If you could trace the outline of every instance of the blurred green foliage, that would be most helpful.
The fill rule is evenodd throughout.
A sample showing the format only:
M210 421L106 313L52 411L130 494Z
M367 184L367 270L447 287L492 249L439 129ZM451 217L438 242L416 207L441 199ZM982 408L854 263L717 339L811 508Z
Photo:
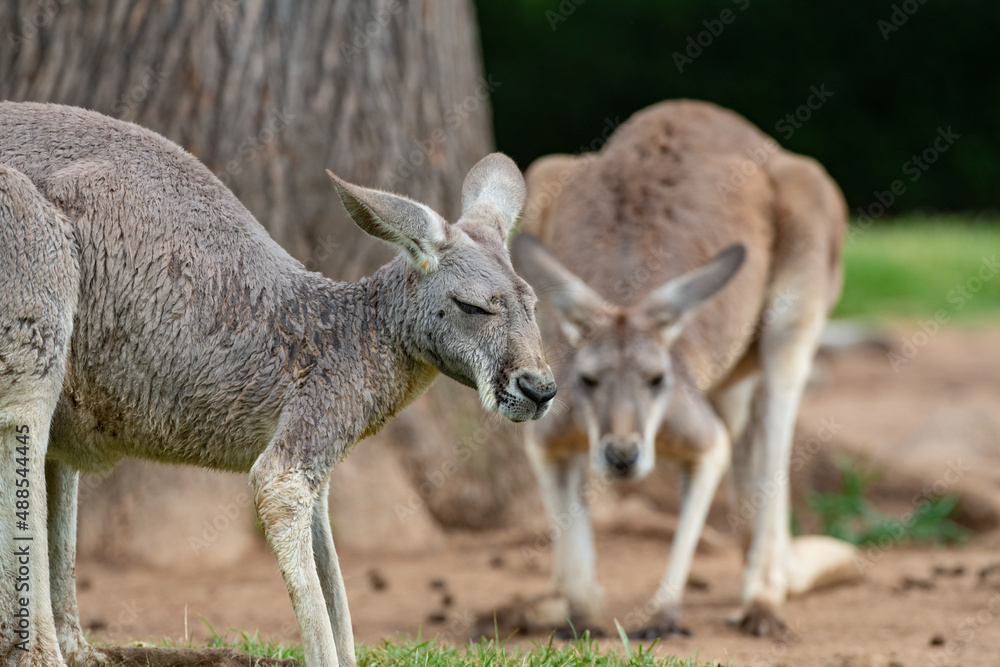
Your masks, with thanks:
M867 229L855 224L848 233L844 243L845 282L841 298L834 313L835 317L857 317L871 320L901 318L933 319L936 315L942 322L975 321L1000 318L1000 227L999 220L976 220L954 216L933 217L904 216L887 224L871 225Z
M809 508L819 516L821 523L821 533L858 545L877 545L883 549L898 544L929 543L936 544L951 544L965 542L971 535L971 531L955 523L951 518L959 499L954 495L920 498L911 511L898 518L889 516L876 508L866 497L869 487L880 476L878 472L862 461L841 460L838 464L842 477L842 488L839 493L813 494L809 500Z
M497 144L524 167L541 154L578 151L600 136L608 120L621 122L643 107L667 98L703 98L738 111L790 149L819 159L844 189L854 216L900 179L905 187L883 216L892 217L907 211L976 211L1000 209L1000 189L994 185L1000 170L1000 76L995 38L1000 24L1000 3L951 0L813 3L783 0L476 0L486 68L498 85L492 97ZM940 128L950 128L960 137L924 171L911 160L933 146ZM815 109L801 108L815 87L833 93ZM791 122L785 116L797 112L807 120Z

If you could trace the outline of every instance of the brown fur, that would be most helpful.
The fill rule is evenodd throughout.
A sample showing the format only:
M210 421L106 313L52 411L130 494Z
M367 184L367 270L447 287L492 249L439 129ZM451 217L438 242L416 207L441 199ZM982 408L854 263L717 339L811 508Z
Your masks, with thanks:
M826 306L831 309L839 296L842 271L840 257L847 210L839 190L820 165L810 158L789 153L734 112L701 102L671 100L638 112L614 134L601 154L543 157L526 171L529 197L520 229L539 238L565 266L611 303L628 306L669 280L703 265L724 246L740 241L749 251L737 280L706 304L677 341L678 357L684 359L695 378L711 378L702 388L709 391L726 378L742 355L736 353L720 374L711 369L712 355L735 345L744 351L752 341L741 330L746 323L756 324L775 265L787 266L791 272L816 273L816 280L828 285ZM751 158L748 151L765 150L768 144L775 147L763 169L758 169L723 202L716 183L724 183ZM653 263L662 247L665 261ZM642 269L649 270L649 279L642 280Z

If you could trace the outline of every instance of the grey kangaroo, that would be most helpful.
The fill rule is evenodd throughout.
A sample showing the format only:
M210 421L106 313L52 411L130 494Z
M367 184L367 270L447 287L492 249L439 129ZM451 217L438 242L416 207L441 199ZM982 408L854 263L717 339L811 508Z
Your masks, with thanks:
M706 103L673 100L641 111L620 127L598 154L542 157L527 170L528 198L522 233L512 243L515 265L552 309L541 321L549 349L560 349L556 372L569 409L526 430L526 446L554 529L553 580L580 628L602 613L602 592L596 578L593 539L586 510L587 468L612 479L639 479L649 473L659 456L679 462L681 510L668 566L655 595L623 620L635 637L646 638L686 631L680 624L681 602L694 551L717 486L732 460L735 502L730 523L744 541L746 559L738 623L751 635L782 633L781 607L787 595L854 576L853 547L828 537L790 538L788 480L793 428L801 395L827 314L839 296L841 281L840 247L847 220L844 202L837 186L817 162L785 151L739 115Z
M517 422L538 419L546 413L557 390L534 318L535 294L512 268L505 243L525 203L525 183L513 161L498 153L483 158L469 173L462 188L462 217L452 225L427 206L400 196L347 183L329 174L349 214L365 232L403 250L393 261L357 283L334 282L308 270L282 250L228 189L187 151L149 130L81 109L47 104L0 103L0 436L0 567L0 657L5 665L101 664L105 657L82 636L76 600L74 565L78 470L104 471L125 456L249 473L255 507L286 584L310 667L355 665L351 618L326 510L330 472L358 441L374 433L429 386L440 372L478 391L483 406ZM30 568L23 570L16 549L30 549Z

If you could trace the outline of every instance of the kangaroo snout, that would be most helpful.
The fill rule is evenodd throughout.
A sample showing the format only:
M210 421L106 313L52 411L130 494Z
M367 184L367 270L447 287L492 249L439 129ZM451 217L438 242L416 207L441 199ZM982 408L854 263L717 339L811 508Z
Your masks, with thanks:
M517 378L517 386L525 396L540 405L548 402L557 394L557 388L554 382L550 379L540 379L525 375Z
M512 384L523 397L536 405L536 415L532 418L537 419L544 415L551 403L557 392L557 387L553 374L547 367L544 371L523 370L516 374Z
M638 434L625 437L604 437L601 444L609 471L617 477L625 477L633 475L640 455L641 440Z

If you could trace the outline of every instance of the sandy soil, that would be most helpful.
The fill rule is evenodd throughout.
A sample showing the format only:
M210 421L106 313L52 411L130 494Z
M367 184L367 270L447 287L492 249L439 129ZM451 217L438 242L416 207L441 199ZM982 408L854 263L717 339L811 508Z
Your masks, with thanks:
M691 578L707 588L688 591L684 622L695 636L662 641L656 651L717 660L724 664L885 666L894 665L990 665L1000 658L1000 570L981 579L980 572L992 565L1000 565L1000 550L975 545L957 549L890 549L871 565L864 583L820 592L787 603L786 620L799 637L791 643L745 637L724 624L724 619L737 608L740 555L734 547L698 555ZM253 629L284 642L298 641L298 633L283 586L271 555L264 550L248 559L240 571L175 571L121 570L94 564L80 564L82 619L97 640L120 642L130 638L184 638L186 613L189 634L199 643L211 636L199 617L203 617L220 633L228 628ZM509 599L512 588L528 596L546 590L546 568L527 568L518 545L463 541L442 553L417 557L376 558L350 554L342 555L357 640L371 643L386 637L413 636L421 626L424 637L439 634L451 641L464 639L475 615ZM655 589L667 555L665 541L627 535L601 535L598 542L600 570L613 617L623 618Z
M730 664L884 666L1000 664L1000 537L989 533L960 548L890 548L866 554L866 579L858 584L815 593L788 602L785 617L797 636L789 641L747 638L723 624L737 608L741 557L735 544L724 536L696 556L683 622L695 635L662 641L655 650ZM844 425L836 437L848 447L893 461L937 414L959 418L971 409L996 411L1000 403L1000 335L995 327L937 333L895 372L883 352L858 352L840 355L821 364L820 379L803 406L799 427L809 433L828 418ZM523 552L534 540L532 533L512 532L449 536L446 549L420 555L398 556L345 552L341 554L357 639L369 643L385 638L440 635L450 641L464 641L475 615L509 601L514 593L529 596L547 591L548 553L527 559ZM78 564L80 608L84 625L98 641L181 639L187 634L202 643L210 636L201 616L221 633L228 628L254 630L282 642L298 641L298 632L273 557L263 546L250 554L238 568L210 569L189 566L169 569L125 568L85 560ZM626 520L598 529L598 563L611 617L624 618L654 591L669 554L669 530L629 524ZM889 336L897 346L913 331L899 328Z

